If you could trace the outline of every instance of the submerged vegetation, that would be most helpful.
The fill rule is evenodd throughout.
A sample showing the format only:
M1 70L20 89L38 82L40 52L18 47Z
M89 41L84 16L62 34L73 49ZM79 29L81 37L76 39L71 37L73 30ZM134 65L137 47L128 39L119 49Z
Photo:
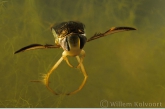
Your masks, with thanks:
M165 16L164 5L165 1L159 0L154 1L148 0L128 0L105 0L101 1L97 0L75 0L71 1L63 0L51 0L47 1L43 0L0 0L0 49L1 53L0 60L0 94L0 107L100 107L100 102L103 98L109 101L136 102L150 102L154 103L161 102L164 108L165 98L164 90L165 84L165 71L164 67L165 61L165 32L164 21ZM53 49L49 50L37 50L23 53L20 55L13 55L14 51L23 46L35 43L48 44L46 43L54 44L54 38L49 27L54 23L65 21L70 21L68 20L82 21L86 26L86 32L88 38L96 32L103 32L111 27L122 26L131 26L139 29L135 32L129 32L116 34L97 40L85 45L86 56L84 61L84 65L88 73L89 78L83 90L79 93L69 97L64 95L55 96L46 89L42 84L29 82L32 80L40 79L40 76L49 70L59 58L61 56L62 50ZM63 62L53 74L51 81L55 90L67 92L78 87L83 78L81 72L76 69L71 69ZM74 58L68 58L72 63L76 65Z

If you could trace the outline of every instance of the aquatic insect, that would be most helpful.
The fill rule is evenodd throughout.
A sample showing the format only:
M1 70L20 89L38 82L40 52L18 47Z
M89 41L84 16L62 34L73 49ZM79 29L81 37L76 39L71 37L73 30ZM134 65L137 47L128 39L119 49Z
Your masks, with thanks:
M58 95L49 85L49 78L52 73L59 65L64 59L70 67L73 67L73 65L71 65L67 57L68 56L72 56L77 58L78 63L77 68L80 68L84 76L84 79L80 86L75 90L69 93L66 93L66 95L69 95L74 94L81 90L85 84L88 76L86 72L83 64L83 60L85 56L85 52L83 49L84 46L86 42L90 42L91 41L108 35L111 34L119 32L132 30L136 30L135 28L129 27L113 27L103 33L97 33L88 39L87 40L85 32L84 30L85 26L83 23L74 21L70 21L66 22L63 22L59 24L53 25L51 28L51 30L54 36L55 40L55 45L48 44L44 45L38 44L32 44L28 46L22 48L15 52L14 54L25 51L35 49L55 48L61 48L64 50L61 57L50 70L47 74L43 75L43 79L41 80L51 92L57 95Z

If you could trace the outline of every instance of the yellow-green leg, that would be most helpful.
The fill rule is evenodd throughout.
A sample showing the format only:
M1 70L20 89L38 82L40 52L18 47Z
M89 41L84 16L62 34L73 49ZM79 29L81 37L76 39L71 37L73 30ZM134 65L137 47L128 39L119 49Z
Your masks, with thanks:
M51 69L48 73L43 75L43 80L41 81L45 84L43 85L47 85L45 86L53 93L57 95L59 95L49 87L49 78L52 73L58 66L63 60L64 59L63 56L62 56Z
M74 94L81 90L84 86L86 82L88 76L85 70L83 63L81 63L81 58L80 60L79 56L76 56L77 59L79 63L80 67L81 70L84 76L84 80L83 81L77 90L74 91L67 94L68 95Z
M52 73L59 65L64 59L68 59L66 57L66 55L63 55L55 64L47 74L43 75L43 80L42 81L51 92L57 95L58 95L53 89L49 87L49 78ZM84 80L83 81L77 90L74 91L66 94L67 95L75 94L76 93L81 90L84 86L86 82L88 76L87 75L85 69L81 60L84 60L82 59L85 55L85 52L82 52L82 56L80 60L79 56L76 56L78 62L81 70L84 76Z
M77 62L79 63L76 68L79 68L80 67L80 63L84 63L83 62L85 55L85 51L83 50L81 50L80 56L81 56L80 60Z

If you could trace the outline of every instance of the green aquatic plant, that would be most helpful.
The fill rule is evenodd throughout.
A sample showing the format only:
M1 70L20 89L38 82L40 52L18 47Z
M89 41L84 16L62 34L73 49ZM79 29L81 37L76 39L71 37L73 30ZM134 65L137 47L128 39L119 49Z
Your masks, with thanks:
M164 33L165 27L164 0L105 0L100 1L98 0L74 0L70 1L64 0L12 0L0 0L0 49L1 53L0 58L0 107L46 107L71 107L100 107L100 102L102 99L106 99L111 102L116 101L130 102L134 101L157 102L162 102L162 107L164 107L165 102L164 88L165 84L165 71L164 67L165 57L165 37ZM36 50L17 55L13 55L13 52L19 48L32 43L38 43L45 44L54 43L54 39L49 27L54 23L60 22L69 20L82 21L86 26L86 30L87 38L97 31L99 32L103 32L110 27L117 26L125 26L137 27L139 31L133 32L127 32L115 34L107 38L102 38L96 41L86 44L84 48L87 54L84 61L84 64L88 74L89 78L83 90L76 94L71 96L67 96L63 95L55 96L51 93L40 83L35 84L30 82L32 80L40 80L41 74L48 72L61 55L62 49ZM51 87L58 93L66 93L76 89L83 79L81 71L69 67L63 62L50 77ZM72 64L77 65L76 59L68 57Z
M4 11L5 9L5 4L9 1L4 0L0 0L0 13Z

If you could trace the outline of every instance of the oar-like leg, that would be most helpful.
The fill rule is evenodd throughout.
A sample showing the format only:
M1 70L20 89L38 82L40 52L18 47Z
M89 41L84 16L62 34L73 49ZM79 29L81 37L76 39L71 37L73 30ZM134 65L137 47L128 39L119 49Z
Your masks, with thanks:
M86 82L88 76L85 70L83 63L81 63L81 58L80 60L79 56L76 56L77 59L80 65L80 68L84 76L84 79L82 83L77 90L74 91L67 94L68 95L74 94L81 90L84 86Z

